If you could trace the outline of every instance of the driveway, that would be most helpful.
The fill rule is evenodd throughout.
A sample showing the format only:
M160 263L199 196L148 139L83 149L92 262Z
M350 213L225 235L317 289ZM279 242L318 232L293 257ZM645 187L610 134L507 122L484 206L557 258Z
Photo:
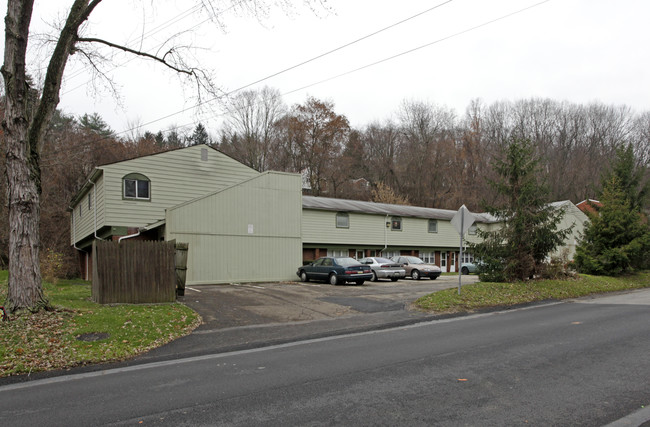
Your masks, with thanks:
M410 302L424 295L440 290L458 287L458 276L442 276L435 280L424 279L417 281L411 280L367 282L363 286L349 285L334 286L317 282L294 282L189 286L179 300L192 308L202 316L204 322L198 330L211 330L254 325L321 320L347 316L403 310ZM479 278L474 275L462 277L463 285L476 282Z

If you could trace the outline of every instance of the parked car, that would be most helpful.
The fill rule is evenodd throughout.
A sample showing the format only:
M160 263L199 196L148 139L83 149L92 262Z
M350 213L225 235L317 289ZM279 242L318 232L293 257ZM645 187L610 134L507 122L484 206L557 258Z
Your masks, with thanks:
M441 269L437 265L424 263L424 261L417 257L411 256L396 256L391 258L391 260L400 264L406 269L406 276L410 276L414 280L418 280L422 277L428 277L433 280L437 279L441 274Z
M377 257L367 257L359 260L360 264L368 265L372 270L372 281L376 281L380 278L388 278L392 281L405 278L406 274L406 271L402 265L387 258Z
M476 273L478 271L478 267L477 264L470 262L467 263L462 263L461 266L461 272L464 276L465 275L472 273Z
M305 282L312 280L320 280L328 282L333 285L342 284L346 282L353 282L361 286L366 280L370 280L373 277L371 267L362 264L350 257L322 257L311 263L298 268L297 273L301 280Z

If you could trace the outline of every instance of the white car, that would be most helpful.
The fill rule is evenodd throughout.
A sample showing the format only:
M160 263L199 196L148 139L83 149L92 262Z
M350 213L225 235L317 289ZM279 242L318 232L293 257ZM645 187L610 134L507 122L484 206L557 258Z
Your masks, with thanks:
M359 260L360 263L371 267L372 273L372 281L376 281L380 278L387 278L393 281L405 278L406 274L406 270L399 264L386 258L378 257L367 257Z

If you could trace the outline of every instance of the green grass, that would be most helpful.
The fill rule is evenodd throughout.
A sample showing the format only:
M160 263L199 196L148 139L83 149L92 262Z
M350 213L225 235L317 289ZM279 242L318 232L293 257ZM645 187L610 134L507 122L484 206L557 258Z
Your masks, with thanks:
M614 277L580 275L578 279L568 280L545 280L509 283L498 283L480 282L462 287L460 297L456 288L440 291L422 297L415 301L415 307L427 311L440 313L468 312L493 307L508 306L546 300L557 300L579 297L594 294L650 287L650 272L641 272L633 275Z
M44 370L60 369L87 364L123 360L145 352L188 334L200 324L200 317L194 311L179 303L142 305L99 305L90 300L91 291L90 282L78 280L60 280L55 284L43 282L45 296L56 310L16 316L8 322L0 322L0 377ZM81 341L76 338L84 333L108 333L108 338L92 342ZM4 301L7 294L7 271L0 271L0 300Z

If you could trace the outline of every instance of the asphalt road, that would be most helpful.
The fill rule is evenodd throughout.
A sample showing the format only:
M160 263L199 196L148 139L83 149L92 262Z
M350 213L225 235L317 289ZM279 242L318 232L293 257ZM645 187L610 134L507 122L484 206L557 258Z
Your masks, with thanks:
M623 295L580 300L437 321L386 330L304 341L265 348L138 365L125 368L45 379L0 387L0 425L373 425L569 425L600 426L636 413L636 422L650 403L650 322L650 289Z
M416 281L407 279L394 282L382 279L376 282L367 281L363 286L350 285L334 286L320 282L300 282L222 285L188 287L180 301L190 306L202 316L204 322L198 330L202 331L274 323L317 321L361 314L386 312L402 310L411 302L420 297L439 290L458 286L458 276L444 275L435 280L425 279ZM474 283L479 279L475 274L462 277L462 285Z

